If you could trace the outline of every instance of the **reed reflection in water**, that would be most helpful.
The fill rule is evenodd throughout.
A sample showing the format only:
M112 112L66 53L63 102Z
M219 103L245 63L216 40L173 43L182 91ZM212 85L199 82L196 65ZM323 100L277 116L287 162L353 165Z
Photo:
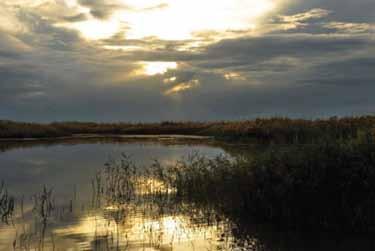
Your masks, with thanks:
M0 155L0 160L4 167L0 172L7 181L7 187L15 196L15 209L9 222L0 223L0 250L168 250L172 249L189 250L211 249L221 238L221 232L225 231L225 227L222 223L214 224L211 218L207 222L199 215L191 217L193 210L197 210L194 206L176 200L173 189L165 187L163 183L147 171L156 157L163 164L173 163L182 156L194 151L213 156L224 153L220 148L207 146L203 144L196 145L176 143L150 142L91 142L69 142L65 144L28 145L19 149L15 147ZM129 152L138 167L132 164L128 174L116 177L126 177L115 182L128 182L128 187L122 189L114 190L115 174L115 167L109 175L108 164L103 168L101 163L110 156L120 156L120 152ZM98 189L98 177L103 182ZM121 194L108 192L120 191Z

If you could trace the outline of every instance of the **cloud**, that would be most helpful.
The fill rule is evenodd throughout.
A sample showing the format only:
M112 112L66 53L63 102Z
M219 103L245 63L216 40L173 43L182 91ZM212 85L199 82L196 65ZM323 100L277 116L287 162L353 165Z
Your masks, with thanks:
M375 57L363 55L355 57L331 62L323 63L312 68L311 71L312 73L309 74L311 79L305 81L313 84L318 86L327 85L347 86L358 87L364 86L371 87L375 88L375 75L373 74L373 70L375 66Z
M323 25L324 28L328 29L337 33L344 33L348 34L353 33L353 34L358 33L371 33L375 34L375 23L354 23L336 22L330 22Z
M32 49L31 47L15 37L11 35L7 34L0 34L0 57L19 57L26 53L30 52Z
M349 0L297 0L289 2L283 12L288 15L296 13L304 12L306 10L318 8L326 9L331 11L330 20L332 21L334 20L340 22L351 22L355 23L360 22L375 22L375 6L373 0L355 0L357 1Z
M106 19L110 17L115 11L117 11L122 8L125 8L125 6L120 4L116 1L106 0L78 0L78 3L83 6L86 7L90 8L90 12L93 17L100 19Z
M87 15L83 13L82 13L75 15L71 16L67 16L63 17L63 20L69 22L77 22L84 21L88 19Z
M169 4L167 3L162 3L149 7L142 9L145 11L153 11L167 8L168 6L169 8Z
M3 104L10 102L19 100L21 98L30 97L34 94L43 92L43 86L41 86L37 79L38 79L37 73L33 71L36 69L27 65L19 65L9 64L7 65L0 66L0 74L1 78L0 83L0 95L1 99L0 103Z
M0 3L0 30L9 34L14 34L22 32L24 32L26 29L23 24L23 23L18 20L17 15L17 8L13 7L14 6L9 6L4 3Z
M316 20L320 20L330 15L331 11L324 9L316 8L308 11L295 14L291 15L280 15L276 17L272 20L271 24L268 24L268 29L269 31L278 30L290 30L302 28L311 25L312 22Z
M334 115L363 114L375 110L375 102L372 96L375 91L373 70L375 66L374 20L370 13L372 6L368 0L359 0L362 7L356 7L352 1L324 0L309 0L285 1L285 8L274 12L260 21L254 29L226 31L220 34L216 31L202 30L195 33L188 39L163 39L155 36L138 39L127 38L128 26L124 25L111 37L95 40L82 37L78 30L59 26L63 21L72 24L90 20L105 22L120 8L129 8L122 3L112 0L81 0L78 5L69 5L64 1L37 1L21 0L0 5L0 118L39 121L64 120L86 120L109 121L128 120L137 121L235 119L280 115L311 118ZM134 72L142 70L142 62L154 63L169 62L176 66L162 69L159 74L141 75L134 76ZM154 8L167 8L164 4L155 5L150 10L128 9L133 12L139 11L152 12Z
M322 61L329 61L334 57L339 58L375 45L370 36L362 35L353 36L345 35L319 34L320 35L310 34L280 34L278 35L268 35L257 37L229 40L222 41L207 48L205 52L200 56L196 58L198 67L212 69L223 69L242 68L242 70L248 69L250 71L273 70L267 66L277 66L284 67L288 65L299 67L307 66ZM297 66L294 62L298 62Z
M308 21L312 19L320 19L324 17L327 17L331 12L331 11L323 9L315 8L317 9L312 9L306 12L304 12L288 16L284 15L279 16L278 18L281 22L288 23L300 23Z

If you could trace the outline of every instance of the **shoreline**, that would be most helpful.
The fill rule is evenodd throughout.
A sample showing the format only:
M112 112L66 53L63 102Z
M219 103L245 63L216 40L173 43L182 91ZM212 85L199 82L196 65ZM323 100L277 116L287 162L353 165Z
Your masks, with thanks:
M160 134L150 135L141 135L143 134L135 135L128 135L122 134L118 135L114 134L76 134L71 136L53 137L47 137L25 138L0 138L0 142L23 142L46 141L64 140L95 139L115 138L120 139L140 139L151 140L149 139L158 140L212 140L215 138L212 136L207 136L185 135L174 134L168 135L169 134L164 135Z

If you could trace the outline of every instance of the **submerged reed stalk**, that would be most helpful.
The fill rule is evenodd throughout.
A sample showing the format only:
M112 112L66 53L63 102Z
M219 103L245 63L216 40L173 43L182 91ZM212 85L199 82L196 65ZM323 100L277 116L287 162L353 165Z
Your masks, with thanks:
M1 182L0 189L0 213L1 221L7 224L9 224L9 222L11 219L13 215L15 204L15 198L9 195L7 190L5 187L5 183L3 182Z

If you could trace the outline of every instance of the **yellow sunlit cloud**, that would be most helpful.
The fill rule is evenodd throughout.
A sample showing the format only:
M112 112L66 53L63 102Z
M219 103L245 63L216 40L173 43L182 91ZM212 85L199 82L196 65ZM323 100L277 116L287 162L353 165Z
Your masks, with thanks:
M225 79L228 80L246 80L246 78L239 73L235 72L228 72L230 73L225 73L224 76Z
M181 83L175 86L168 90L163 94L167 95L171 95L180 93L196 87L200 85L200 81L196 79L190 81L185 83Z
M175 77L166 78L162 81L166 84L167 84L175 82L177 79L177 77L173 76Z

